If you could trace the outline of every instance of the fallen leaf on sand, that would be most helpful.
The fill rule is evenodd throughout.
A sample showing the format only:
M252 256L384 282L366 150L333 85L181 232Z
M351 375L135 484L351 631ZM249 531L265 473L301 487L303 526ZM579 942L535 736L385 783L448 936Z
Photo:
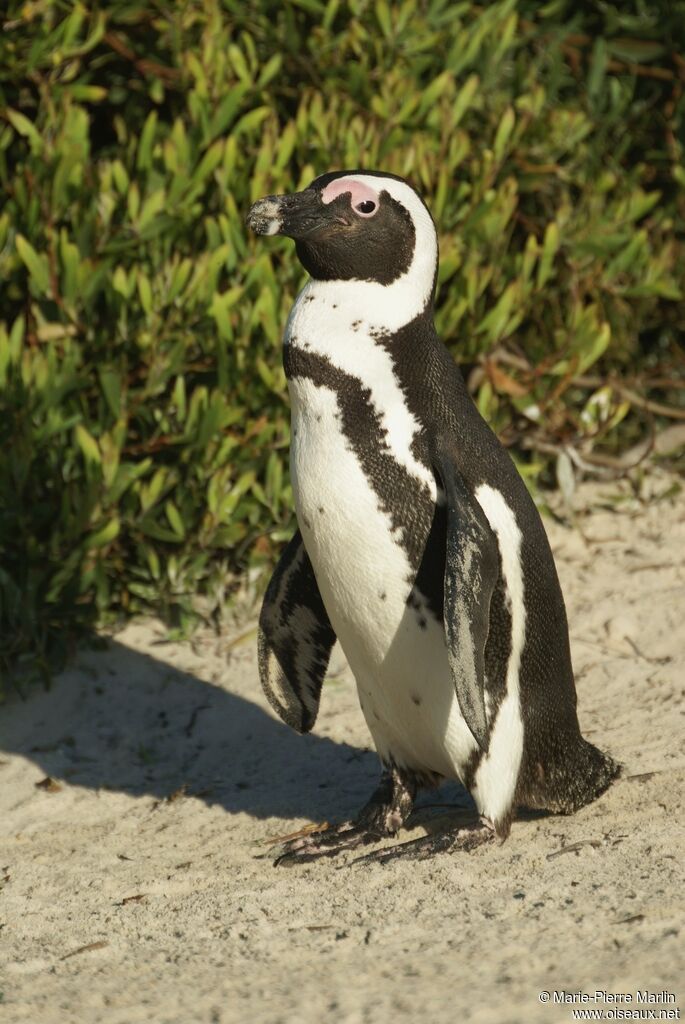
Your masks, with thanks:
M62 791L63 786L50 777L49 776L35 783L35 787L46 791L47 792L54 793Z
M62 961L85 952L91 951L103 948L109 945L108 940L101 940L96 942L84 945L66 954L59 959Z
M312 833L325 830L329 825L328 821L320 823L314 823L304 826L301 829L286 835L268 837L262 841L267 845L274 845L288 841L297 838L304 837Z

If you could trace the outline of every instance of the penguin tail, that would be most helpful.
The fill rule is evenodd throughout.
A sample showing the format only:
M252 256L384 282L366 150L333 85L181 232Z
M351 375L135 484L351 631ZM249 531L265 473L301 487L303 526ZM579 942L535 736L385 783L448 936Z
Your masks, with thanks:
M559 813L570 814L599 797L619 775L622 769L619 763L589 742L578 731L573 734L562 734L556 737L553 743L544 744L544 749L529 753L521 776L517 802L530 808L547 810Z

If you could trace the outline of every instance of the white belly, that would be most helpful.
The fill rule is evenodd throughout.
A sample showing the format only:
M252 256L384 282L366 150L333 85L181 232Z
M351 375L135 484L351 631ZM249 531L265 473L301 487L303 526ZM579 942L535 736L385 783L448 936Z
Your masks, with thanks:
M291 471L298 521L326 609L357 681L361 706L380 756L397 764L458 778L476 744L460 713L448 663L443 627L428 613L425 628L419 628L417 612L406 604L415 573L401 544L393 538L391 518L379 507L379 500L343 434L336 393L298 377L290 383L292 413Z

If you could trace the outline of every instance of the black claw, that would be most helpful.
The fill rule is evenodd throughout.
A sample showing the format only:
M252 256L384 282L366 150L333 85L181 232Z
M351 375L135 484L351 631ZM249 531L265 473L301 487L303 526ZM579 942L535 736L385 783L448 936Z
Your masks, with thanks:
M291 851L283 853L276 858L273 863L274 867L308 863L326 857L332 857L339 851L335 850L321 850L310 852L303 850L299 851Z

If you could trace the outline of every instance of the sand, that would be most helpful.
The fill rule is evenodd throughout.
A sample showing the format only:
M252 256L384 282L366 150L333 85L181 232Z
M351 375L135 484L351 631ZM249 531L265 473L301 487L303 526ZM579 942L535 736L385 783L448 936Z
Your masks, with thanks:
M275 719L258 686L253 622L222 637L199 635L190 643L171 643L158 622L131 623L100 650L83 650L48 692L34 691L25 702L14 696L0 711L0 1021L37 1024L160 1024L317 1021L538 1022L571 1022L574 1008L676 1010L685 979L682 783L685 771L681 693L685 676L685 495L664 472L653 472L635 493L626 483L583 484L576 493L574 521L547 520L569 613L582 730L625 764L623 777L597 802L571 817L522 817L505 843L419 862L355 866L353 854L307 866L274 869L265 840L315 821L340 819L356 811L372 790L379 770L344 661L338 653L313 736L299 737ZM398 842L460 819L465 796L453 785L423 797L423 807ZM605 1001L638 990L675 996L676 1003L645 1004ZM608 992L601 1002L566 1004L553 1001L560 991Z

